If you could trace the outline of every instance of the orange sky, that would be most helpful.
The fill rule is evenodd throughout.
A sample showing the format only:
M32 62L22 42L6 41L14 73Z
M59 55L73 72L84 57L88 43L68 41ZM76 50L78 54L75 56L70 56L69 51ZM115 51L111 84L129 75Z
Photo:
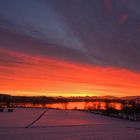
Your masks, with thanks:
M16 63L11 66L10 64L0 65L0 93L5 93L15 95L34 95L57 96L93 96L100 95L123 96L131 96L140 95L140 73L136 72L129 71L125 69L122 69L110 67L103 67L86 65L70 63L66 63L66 62L49 58L45 58L41 57L24 55L19 53L5 50L1 50L2 54L7 54L11 56L15 56L21 63Z
M107 0L75 1L69 0L69 4L66 0L60 2L56 1L8 1L2 1L0 7L0 94L25 95L62 96L98 96L102 95L117 96L133 96L140 95L140 43L139 39L140 35L140 30L139 9L137 0Z

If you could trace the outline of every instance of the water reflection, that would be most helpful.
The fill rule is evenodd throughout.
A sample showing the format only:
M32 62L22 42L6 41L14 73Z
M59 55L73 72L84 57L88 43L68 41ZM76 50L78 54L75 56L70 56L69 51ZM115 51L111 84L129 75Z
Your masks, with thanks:
M58 109L64 109L71 110L76 109L80 110L95 109L103 109L103 110L105 109L107 104L104 102L68 102L66 103L60 103L44 104L31 104L27 103L23 104L19 103L21 104L15 104L15 106L22 107L40 107L40 108L44 107ZM113 102L112 102L108 104L108 106L114 108L118 110L120 110L122 105L121 103Z
M58 103L45 105L50 108L61 109L70 109L68 110L75 109L79 109L83 110L92 109L105 109L106 105L106 103L104 102L70 102L66 103ZM120 108L121 110L121 104L119 103L110 103L109 106L119 110Z

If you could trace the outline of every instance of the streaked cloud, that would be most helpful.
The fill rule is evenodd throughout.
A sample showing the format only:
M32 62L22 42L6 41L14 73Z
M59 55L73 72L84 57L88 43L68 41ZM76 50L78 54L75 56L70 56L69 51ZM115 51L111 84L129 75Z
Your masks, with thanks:
M10 52L6 50L3 50L3 53L8 56L10 55L12 59L16 57L16 60L12 61L6 65L0 65L0 92L7 92L13 94L18 94L22 95L28 93L28 95L49 95L47 96L64 94L67 96L73 96L77 93L81 95L107 95L122 96L134 94L135 95L139 95L139 90L140 74L135 72L131 72L127 70L123 69L107 67L107 68L103 67L79 64L69 63L66 61L60 61L48 58L26 55L16 52Z
M139 90L138 86L139 82L140 62L140 43L139 39L140 35L139 28L140 30L140 17L139 19L140 11L138 5L139 1L135 0L131 1L127 0L119 0L115 1L111 0L88 0L88 2L84 0L73 0L69 1L63 0L59 1L55 0L26 0L22 1L16 0L6 0L0 2L0 76L3 82L2 89L9 87L9 89L16 85L10 83L14 80L16 84L20 84L20 88L16 87L19 90L24 90L30 87L32 92L41 90L46 91L61 92L61 90L72 92L86 91L91 93L99 91L104 93L111 92L117 95L117 90L119 94L128 93L130 96L130 91L138 95ZM33 84L40 88L33 90ZM50 90L45 88L48 83ZM31 82L26 84L25 80L29 80ZM129 82L125 83L126 78ZM53 90L54 84L55 86L54 91ZM131 88L129 92L129 87Z

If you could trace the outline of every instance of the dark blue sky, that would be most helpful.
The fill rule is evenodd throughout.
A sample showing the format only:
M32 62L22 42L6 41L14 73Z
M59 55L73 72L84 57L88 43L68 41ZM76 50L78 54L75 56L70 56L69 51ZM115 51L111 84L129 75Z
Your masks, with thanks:
M5 0L0 2L0 49L6 49L20 52L31 55L37 55L46 57L50 57L76 63L85 64L97 65L102 66L111 66L124 68L136 71L140 71L140 0ZM2 65L7 61L7 64L20 63L21 61L15 58L5 54L0 53L0 61Z

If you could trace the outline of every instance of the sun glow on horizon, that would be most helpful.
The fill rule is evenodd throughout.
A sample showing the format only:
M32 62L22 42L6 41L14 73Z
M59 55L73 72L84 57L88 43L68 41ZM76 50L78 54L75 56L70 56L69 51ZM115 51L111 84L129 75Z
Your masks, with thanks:
M15 56L20 60L22 60L22 63L18 63L12 67L8 65L0 66L0 92L15 95L28 95L56 96L99 96L106 95L117 96L121 96L140 95L140 73L130 71L126 69L122 69L113 67L105 67L89 65L69 63L64 61L56 60L50 58L24 55L16 52L12 53L3 49L4 53L8 53Z

